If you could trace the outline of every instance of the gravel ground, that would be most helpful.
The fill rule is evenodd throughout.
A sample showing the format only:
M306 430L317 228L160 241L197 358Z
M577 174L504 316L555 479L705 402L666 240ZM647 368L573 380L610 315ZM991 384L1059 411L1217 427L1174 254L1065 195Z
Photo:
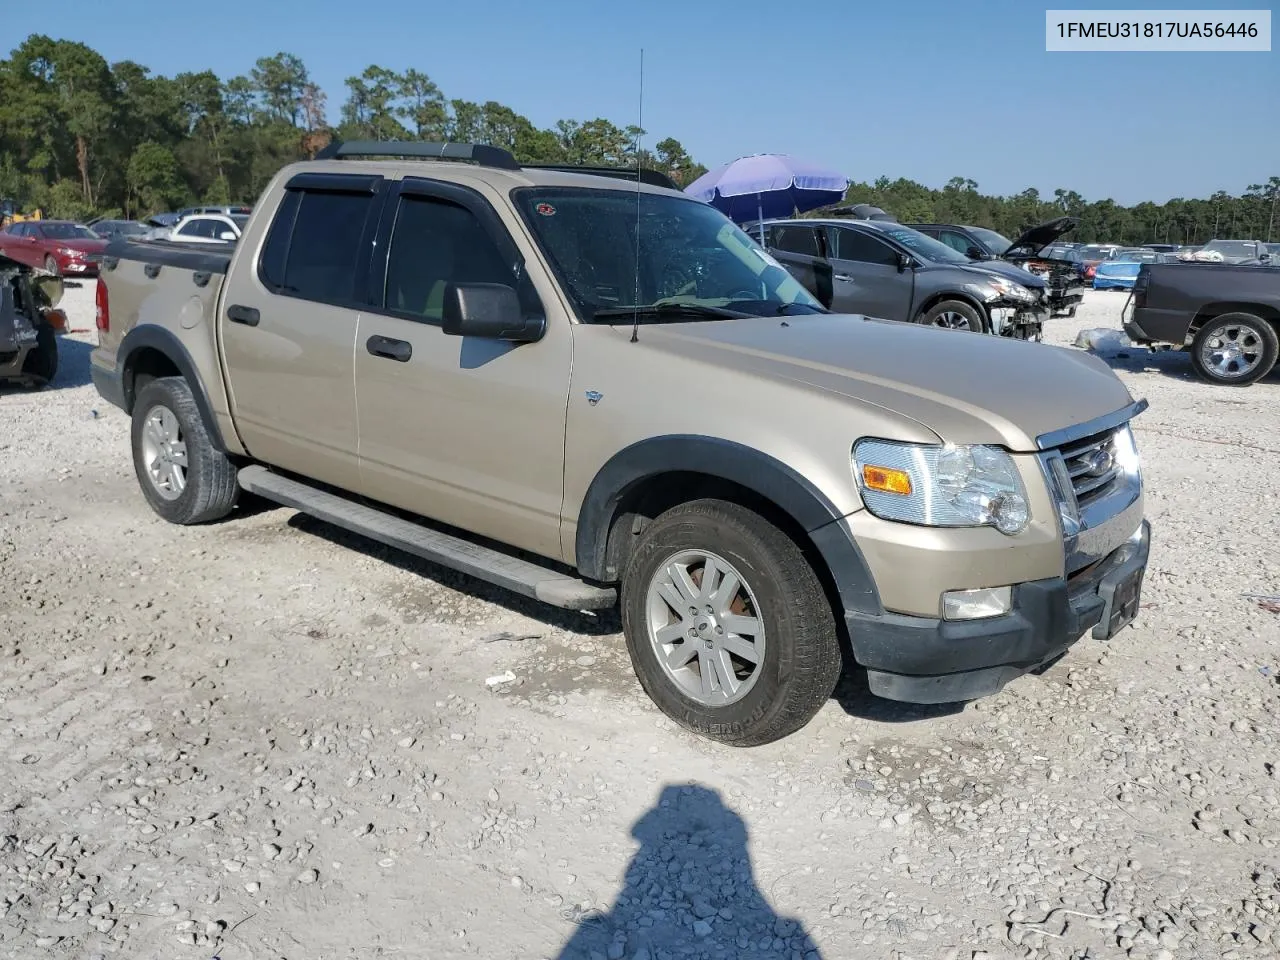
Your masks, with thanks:
M1051 670L956 712L873 701L851 676L809 728L781 743L745 752L723 748L680 732L646 700L631 672L615 618L563 615L359 540L283 509L246 509L219 525L186 529L165 525L142 502L129 459L127 417L102 403L87 380L91 333L67 337L54 389L0 395L0 957L265 960L279 958L791 958L1274 957L1280 949L1280 818L1277 733L1280 615L1243 594L1279 594L1280 375L1241 391L1197 383L1184 357L1107 345L1100 349L1150 410L1138 420L1156 541L1138 624L1106 645L1087 638ZM1052 322L1049 339L1071 345L1083 329L1116 326L1123 295L1091 292L1077 319ZM72 325L92 327L92 286L68 292Z

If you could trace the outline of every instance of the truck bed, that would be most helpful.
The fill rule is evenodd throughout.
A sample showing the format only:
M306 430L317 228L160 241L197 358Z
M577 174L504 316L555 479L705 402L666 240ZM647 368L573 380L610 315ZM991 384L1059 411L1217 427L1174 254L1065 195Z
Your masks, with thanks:
M187 244L164 240L141 240L121 238L109 244L104 254L104 261L132 260L158 267L169 266L207 273L226 274L233 255L234 246L229 243L224 251L221 247L210 249L211 245L199 244Z

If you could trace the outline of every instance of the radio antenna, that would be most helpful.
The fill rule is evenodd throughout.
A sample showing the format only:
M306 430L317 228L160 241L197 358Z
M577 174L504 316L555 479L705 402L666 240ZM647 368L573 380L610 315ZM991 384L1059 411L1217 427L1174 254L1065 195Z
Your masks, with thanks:
M634 152L636 165L636 221L635 244L635 271L633 305L633 327L630 342L638 342L640 282L641 214L641 161L640 146L643 133L644 65L644 52L642 47L640 51L639 96L639 103Z

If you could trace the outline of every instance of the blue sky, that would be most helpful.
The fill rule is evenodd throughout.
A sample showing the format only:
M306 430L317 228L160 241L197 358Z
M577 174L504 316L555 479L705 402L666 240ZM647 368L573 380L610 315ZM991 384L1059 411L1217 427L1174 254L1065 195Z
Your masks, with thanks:
M131 58L165 74L210 68L224 77L248 72L257 57L283 50L300 55L328 96L333 120L345 93L343 80L373 62L397 71L413 66L432 75L447 97L504 102L543 127L560 118L606 117L622 126L637 119L639 48L645 49L644 123L650 137L675 136L708 167L754 152L788 153L835 167L856 180L903 176L937 187L954 175L974 178L984 192L1008 194L1033 185L1049 196L1059 186L1126 204L1241 190L1280 171L1280 53L1045 53L1043 3L924 0L903 4L815 0L806 4L653 0L642 4L575 0L375 0L223 0L202 6L166 0L60 0L53 18L41 4L6 4L4 46L10 49L33 31L87 42L112 61ZM1261 7L1260 3L1200 1L1187 9ZM1093 4L1092 9L1164 8L1166 4Z

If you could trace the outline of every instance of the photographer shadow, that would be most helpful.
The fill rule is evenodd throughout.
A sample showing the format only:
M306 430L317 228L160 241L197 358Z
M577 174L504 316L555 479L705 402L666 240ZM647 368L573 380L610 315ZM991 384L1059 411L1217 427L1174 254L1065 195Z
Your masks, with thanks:
M556 960L656 960L660 956L696 955L740 959L802 956L807 960L821 960L819 951L797 919L777 915L757 887L748 852L748 832L743 819L726 807L716 791L699 785L667 785L655 805L634 824L631 835L642 844L628 866L623 887L609 912L582 916L579 927Z

